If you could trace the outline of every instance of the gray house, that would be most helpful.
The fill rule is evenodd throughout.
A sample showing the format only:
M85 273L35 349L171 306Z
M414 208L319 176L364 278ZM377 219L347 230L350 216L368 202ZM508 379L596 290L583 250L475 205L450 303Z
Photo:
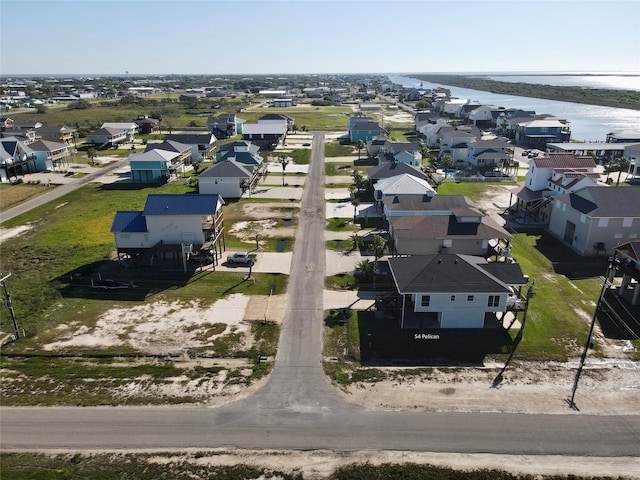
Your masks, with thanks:
M522 287L528 283L518 263L488 262L482 257L463 255L437 255L431 255L389 258L389 266L398 294L402 296L401 319L401 328L472 328L479 329L498 326L507 311L525 310L526 306L520 293Z
M615 246L623 242L635 240L640 238L640 187L632 186L608 187L595 186L584 188L575 192L562 195L555 195L550 212L549 232L569 246L581 255L596 255L600 253L612 253Z

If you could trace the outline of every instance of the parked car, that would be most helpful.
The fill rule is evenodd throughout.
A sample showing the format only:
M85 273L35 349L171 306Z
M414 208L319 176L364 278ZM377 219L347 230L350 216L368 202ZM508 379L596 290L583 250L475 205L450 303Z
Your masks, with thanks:
M528 150L523 150L522 152L522 156L528 156L531 152L531 150L527 149Z
M302 146L305 147L309 147L312 145L309 143L303 143Z
M253 259L248 252L236 252L228 255L227 258L227 263L232 264L236 263L239 264L243 264L247 265L252 263Z

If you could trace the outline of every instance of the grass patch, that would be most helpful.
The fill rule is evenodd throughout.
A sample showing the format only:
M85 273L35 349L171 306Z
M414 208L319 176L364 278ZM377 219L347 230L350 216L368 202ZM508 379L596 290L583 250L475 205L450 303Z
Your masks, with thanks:
M289 108L278 108L277 113L285 114L293 118L299 128L297 132L302 133L301 126L306 126L308 131L317 130L327 130L331 131L340 130L347 130L348 122L348 118L352 111L351 107L335 106L323 106L299 105ZM270 107L258 107L238 114L249 123L255 123L257 119L267 114L274 113L274 109Z
M30 199L36 197L49 190L51 188L41 184L17 183L19 184L0 183L0 211L4 211Z
M206 454L199 452L185 454L157 453L140 453L111 453L107 454L101 453L87 455L66 453L50 455L37 453L3 453L2 465L0 471L0 477L18 480L34 479L45 480L55 480L89 478L96 480L121 479L157 480L162 479L183 480L197 478L235 479L264 478L276 478L284 480L303 480L302 474L298 473L282 471L276 469L262 468L241 464L226 466L203 464L200 459L204 456L215 456L216 453ZM157 462L159 456L165 458L166 462Z
M325 175L330 176L351 176L353 172L354 168L353 162L325 162Z
M498 182L494 183L488 182L460 182L448 181L442 183L438 188L438 194L451 195L465 195L474 202L478 202L486 198L488 194L498 186L507 186L516 185L516 182Z
M360 230L358 229L360 228L354 225L351 218L327 218L327 224L326 229L333 232L352 231Z
M325 157L335 157L355 155L354 154L355 149L354 149L353 145L343 145L338 142L326 142L325 145Z

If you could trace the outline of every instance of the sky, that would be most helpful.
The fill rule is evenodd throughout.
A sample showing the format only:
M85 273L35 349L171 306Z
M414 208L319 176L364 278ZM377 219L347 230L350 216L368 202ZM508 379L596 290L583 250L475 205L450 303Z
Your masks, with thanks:
M0 0L0 75L109 74L252 74L497 72L640 72L640 0L447 0L378 1L374 0L260 0L256 1L178 0Z

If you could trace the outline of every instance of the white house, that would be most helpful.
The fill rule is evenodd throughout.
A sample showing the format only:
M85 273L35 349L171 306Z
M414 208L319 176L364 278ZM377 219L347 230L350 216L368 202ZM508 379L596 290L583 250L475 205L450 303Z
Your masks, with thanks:
M142 265L170 265L186 268L188 256L202 249L218 249L220 240L224 241L222 209L224 201L220 195L212 194L153 194L148 196L143 211L117 211L111 228L115 241L119 261L125 260Z
M136 123L132 122L104 122L101 128L109 128L119 130L123 130L126 134L126 141L129 142L134 140L135 136L138 132L139 127Z
M214 164L198 175L198 183L199 193L204 194L218 194L225 198L240 198L244 192L251 189L258 182L260 168L255 165L250 165L238 162L234 160L224 160Z

